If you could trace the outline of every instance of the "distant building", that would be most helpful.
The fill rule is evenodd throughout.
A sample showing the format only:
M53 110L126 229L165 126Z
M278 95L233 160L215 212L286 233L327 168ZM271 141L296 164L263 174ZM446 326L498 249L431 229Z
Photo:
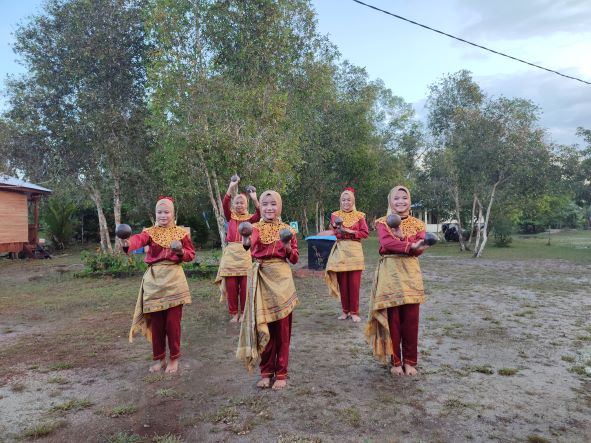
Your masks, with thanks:
M41 196L51 194L51 190L16 178L0 174L0 253L7 252L17 254L30 248L35 248L38 242L39 220L39 204Z

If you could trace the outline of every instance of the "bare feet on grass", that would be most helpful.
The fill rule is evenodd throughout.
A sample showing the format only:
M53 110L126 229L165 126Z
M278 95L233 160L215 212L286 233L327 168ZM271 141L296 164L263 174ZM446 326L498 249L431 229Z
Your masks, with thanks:
M414 376L418 374L418 373L417 369L413 366L406 364L404 366L404 373L408 376Z
M358 315L354 314L352 314L351 317L353 321L353 322L357 323L361 321L361 319Z
M244 320L244 314L243 312L240 316L239 321L241 324Z
M348 314L344 313L342 313L338 318L338 320L346 320L348 318Z
M239 314L234 314L230 320L230 323L234 323L238 322Z
M166 368L165 373L172 374L176 373L178 372L179 364L179 359L173 359L175 360L171 360Z
M404 372L402 366L395 366L391 367L390 371L393 376L403 376L404 374Z
M150 365L149 372L152 373L156 373L166 368L166 361L167 360L164 359L160 360L151 366Z
M260 379L256 386L259 388L264 389L266 389L270 387L271 383L271 379L267 377L263 378Z
M280 390L284 389L287 385L287 381L285 380L276 380L273 385L272 388L274 390Z

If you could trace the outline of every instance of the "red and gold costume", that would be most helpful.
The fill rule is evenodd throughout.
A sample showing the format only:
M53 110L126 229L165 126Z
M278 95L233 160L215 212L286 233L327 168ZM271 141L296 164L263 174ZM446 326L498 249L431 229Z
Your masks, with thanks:
M325 280L329 289L329 293L336 298L340 298L343 313L347 315L359 315L359 299L361 274L364 269L364 256L360 240L367 238L369 233L364 213L356 210L354 203L354 193L348 189L341 194L349 194L353 202L352 210L348 211L341 210L331 213L331 226L335 224L337 217L342 218L344 227L355 232L351 233L341 232L334 230L337 238L328 258L325 273Z
M247 276L250 271L252 264L250 253L243 248L242 243L242 237L238 231L239 224L245 221L254 223L260 220L260 213L258 208L256 208L255 214L238 214L231 209L231 196L226 193L223 200L223 205L224 215L228 223L227 238L226 236L227 245L224 250L216 278L215 283L220 286L220 302L227 298L229 314L233 315L244 312L247 288ZM246 200L246 195L241 194ZM237 303L240 301L240 309Z
M291 334L292 312L298 301L291 270L288 263L297 264L299 253L295 231L288 225L280 221L279 215L281 211L281 197L275 191L266 191L261 195L260 202L268 195L272 195L278 203L278 214L273 221L262 220L253 226L250 249L253 260L252 274L249 278L249 287L244 320L242 324L237 353L237 358L244 361L249 372L253 369L258 359L262 378L273 378L284 381L288 376L289 347ZM279 232L283 229L288 229L293 233L290 241L291 253L288 254L284 244L280 241Z
M369 318L366 330L366 335L376 358L386 362L389 355L393 366L400 366L404 365L417 366L417 353L419 318L419 305L425 301L423 282L418 258L423 250L412 250L410 245L425 238L426 226L422 221L411 216L407 213L400 214L402 219L400 227L401 236L397 236L393 230L386 224L386 216L376 220L376 226L380 247L379 252L381 257L375 274L371 297ZM399 186L391 190L388 198L389 206L388 213L392 213L391 204L391 196L399 190L405 191L408 195L410 205L410 192L406 188Z
M168 338L170 360L180 358L181 321L183 304L191 304L191 298L186 278L180 265L183 261L188 262L193 261L195 254L194 247L186 230L175 225L168 227L157 226L145 229L139 234L131 236L128 241L130 251L146 246L150 246L144 260L149 266L144 274L140 288L128 340L132 342L135 334L141 332L152 344L154 360L163 360L166 355L166 342ZM171 242L177 240L182 243L182 255L177 255L170 247ZM169 204L160 200L157 205Z

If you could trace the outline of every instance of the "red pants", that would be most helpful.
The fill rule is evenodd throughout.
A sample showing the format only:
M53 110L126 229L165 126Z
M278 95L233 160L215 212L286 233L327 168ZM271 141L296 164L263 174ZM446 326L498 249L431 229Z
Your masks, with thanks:
M178 359L180 355L181 325L182 311L183 304L161 311L155 312L150 314L150 323L152 338L153 360L163 360L166 356L166 340L168 337L168 343L170 358L171 360Z
M288 378L288 365L290 340L291 334L292 316L291 312L288 316L282 319L268 324L270 335L270 340L261 355L260 369L262 378L272 378L274 375L277 380L284 380Z
M345 314L350 314L359 315L359 299L361 276L362 270L357 271L339 272L336 273L339 286L339 290L341 295L341 299L342 309Z
M230 315L234 315L238 313L238 301L240 298L240 313L244 312L244 308L246 299L247 281L247 276L239 276L235 277L225 277L225 281L227 293L228 308Z
M391 338L392 340L394 353L392 356L392 364L400 367L403 363L402 358L404 359L404 365L417 366L418 329L419 325L419 304L406 304L396 307L388 308L388 320ZM401 356L401 344L402 346L402 357Z

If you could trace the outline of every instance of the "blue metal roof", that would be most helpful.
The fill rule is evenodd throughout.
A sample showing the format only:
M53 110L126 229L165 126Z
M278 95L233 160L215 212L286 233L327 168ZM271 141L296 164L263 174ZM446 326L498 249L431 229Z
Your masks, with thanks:
M32 183L30 183L20 179L2 174L0 174L0 186L7 187L12 187L26 189L46 193L50 193L53 191L51 190Z

